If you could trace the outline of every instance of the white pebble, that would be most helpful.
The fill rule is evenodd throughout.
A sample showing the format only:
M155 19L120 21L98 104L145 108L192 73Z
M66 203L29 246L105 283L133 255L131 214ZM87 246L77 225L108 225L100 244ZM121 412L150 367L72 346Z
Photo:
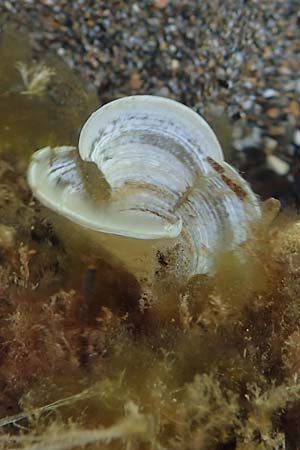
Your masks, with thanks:
M294 143L298 146L300 146L300 131L299 129L295 131L294 134Z
M278 91L275 90L271 88L267 89L263 92L264 99L265 98L270 98L277 97L278 95Z
M266 160L269 167L269 168L279 175L283 176L287 174L289 171L290 167L288 163L276 156L271 154L267 156Z

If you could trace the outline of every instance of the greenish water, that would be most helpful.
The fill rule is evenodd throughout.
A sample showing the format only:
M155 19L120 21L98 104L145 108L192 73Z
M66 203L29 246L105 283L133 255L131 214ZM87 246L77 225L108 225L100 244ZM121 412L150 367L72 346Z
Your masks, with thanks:
M11 152L17 153L22 160L23 155L26 161L36 149L50 145L76 145L80 126L98 103L95 91L87 92L80 81L76 78L69 67L55 55L47 54L42 62L34 60L28 37L10 27L0 35L0 58L1 62L0 73L0 154Z

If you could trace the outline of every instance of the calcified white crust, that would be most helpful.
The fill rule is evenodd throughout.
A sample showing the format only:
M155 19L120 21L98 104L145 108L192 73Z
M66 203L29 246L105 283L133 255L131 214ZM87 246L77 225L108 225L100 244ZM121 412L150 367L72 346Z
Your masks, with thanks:
M171 264L176 268L190 274L206 272L213 266L215 248L231 249L247 239L250 222L261 214L257 199L247 184L230 165L224 162L222 150L212 130L200 116L187 107L169 99L149 96L133 96L111 102L92 114L82 129L79 141L79 152L81 160L94 163L98 166L99 178L104 177L109 188L109 194L95 201L86 188L77 150L69 147L45 148L35 153L28 170L28 180L33 192L43 204L83 226L100 232L146 240L164 240L163 250L170 254L173 248L176 255ZM166 239L170 239L170 249L166 243Z

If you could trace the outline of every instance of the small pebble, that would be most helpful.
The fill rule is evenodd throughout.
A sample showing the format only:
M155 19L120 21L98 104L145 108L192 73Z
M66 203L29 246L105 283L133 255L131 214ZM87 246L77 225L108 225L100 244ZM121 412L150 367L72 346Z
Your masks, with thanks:
M278 146L278 142L275 139L268 137L266 139L265 137L265 142L266 148L268 151L272 153L276 148Z
M163 87L159 89L154 92L154 94L160 96L164 97L168 97L170 95L170 91L168 87Z
M279 114L280 114L280 110L278 108L274 107L271 108L267 110L267 114L269 118L274 119L278 118Z
M176 70L178 69L180 64L178 60L176 59L172 59L171 64L172 70Z
M241 151L247 148L257 148L260 146L261 140L261 131L260 129L256 127L257 128L253 128L251 134L241 139L235 140L234 142L234 146L237 150Z
M139 73L133 73L129 81L129 85L131 89L138 90L141 86L142 81L140 76Z
M272 170L276 173L281 176L287 175L288 171L289 173L290 168L289 164L281 159L275 155L269 154L271 155L267 155L266 160L267 164L271 170Z
M243 110L246 111L250 110L253 107L254 101L253 99L248 99L242 103Z
M163 9L168 5L168 1L170 0L154 0L154 6L159 9Z
M285 128L284 127L279 125L274 125L276 126L271 126L268 130L269 134L272 136L283 136L285 132Z
M300 146L300 131L298 128L294 133L293 142L294 140L295 145Z
M266 89L263 93L264 98L268 99L276 97L279 95L278 91L277 91L273 89L269 88L270 89Z
M292 115L296 116L300 116L300 107L299 103L295 100L292 100L289 105L288 108L289 113Z

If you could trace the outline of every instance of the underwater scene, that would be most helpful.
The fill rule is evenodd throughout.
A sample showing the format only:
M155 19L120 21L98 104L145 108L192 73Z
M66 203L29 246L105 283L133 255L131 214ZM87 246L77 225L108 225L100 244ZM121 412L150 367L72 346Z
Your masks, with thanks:
M300 16L298 0L208 0L100 0L0 0L0 449L7 450L300 450Z

